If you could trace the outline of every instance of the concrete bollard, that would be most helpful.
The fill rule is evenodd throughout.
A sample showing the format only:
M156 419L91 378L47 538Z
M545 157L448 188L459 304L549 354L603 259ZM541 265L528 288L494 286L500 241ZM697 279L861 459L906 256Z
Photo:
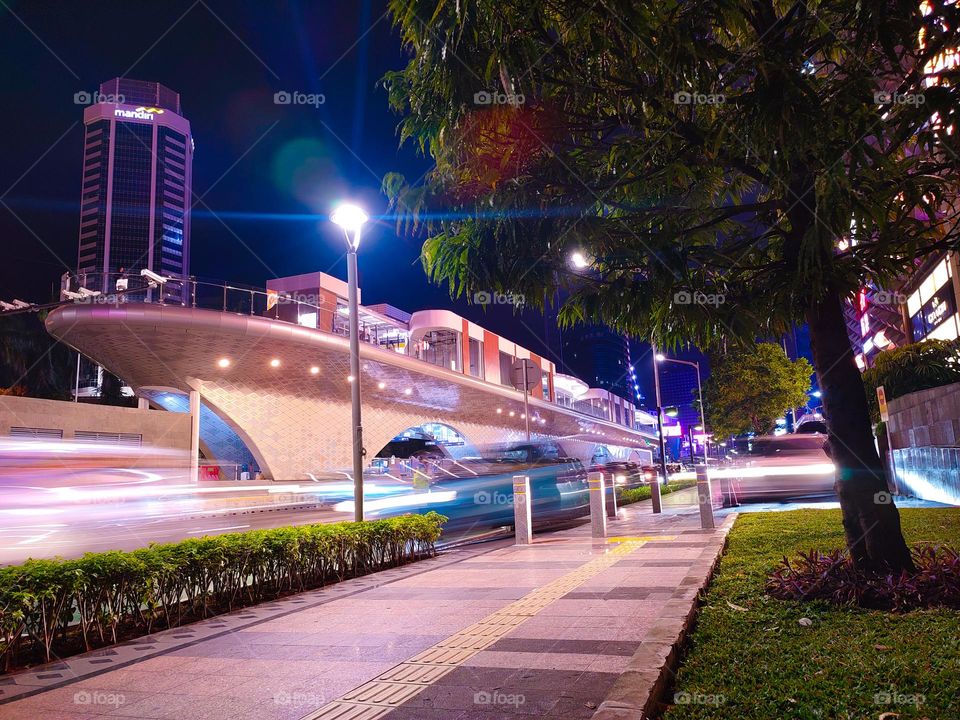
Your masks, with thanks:
M606 503L607 518L618 519L618 511L616 491L616 476L610 476L610 483L608 488L604 489L609 491L609 497Z
M711 484L708 473L707 465L701 464L695 466L697 482L697 492L701 523L702 529L711 529L715 527L712 499L712 493Z
M607 522L605 496L605 487L604 474L600 472L589 472L588 477L592 538L607 538Z
M658 478L656 475L651 481L651 505L653 514L658 514L662 512L661 495L661 486ZM666 478L664 478L664 482L666 482Z
M513 479L513 503L514 509L516 545L527 545L532 544L532 521L530 487L529 475L515 475Z

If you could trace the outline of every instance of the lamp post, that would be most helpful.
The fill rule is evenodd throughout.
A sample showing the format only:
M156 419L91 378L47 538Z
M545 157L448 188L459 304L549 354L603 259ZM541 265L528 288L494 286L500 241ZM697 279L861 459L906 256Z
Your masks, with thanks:
M660 357L657 352L656 345L651 341L651 350L654 356L654 373L655 397L657 416L657 423L659 446L661 473L663 477L663 482L667 483L667 473L665 453L665 444L663 414L658 368L656 359ZM659 483L655 481L655 487L652 487L651 497L652 503L652 509L655 514L661 512L660 493Z
M671 362L690 366L695 368L697 376L699 405L700 405L701 423L702 430L705 437L707 432L706 428L704 407L702 395L702 387L700 367L698 362L672 358L669 358L661 354L656 354L655 359L657 363L664 362ZM704 463L707 464L708 451L706 438L704 441Z
M343 229L347 246L349 326L352 420L352 443L355 516L355 521L363 521L363 444L361 414L360 363L359 354L359 317L357 252L360 241L362 228L368 217L362 209L355 205L344 203L337 207L330 218L334 223Z

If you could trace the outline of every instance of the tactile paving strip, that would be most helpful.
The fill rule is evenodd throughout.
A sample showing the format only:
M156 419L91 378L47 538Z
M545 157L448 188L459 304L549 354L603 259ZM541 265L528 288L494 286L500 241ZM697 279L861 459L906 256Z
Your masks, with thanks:
M424 689L482 650L488 647L551 604L649 541L668 539L663 537L618 538L619 542L605 553L563 576L531 592L452 636L447 638L344 695L340 698L304 716L301 720L376 720L411 699Z

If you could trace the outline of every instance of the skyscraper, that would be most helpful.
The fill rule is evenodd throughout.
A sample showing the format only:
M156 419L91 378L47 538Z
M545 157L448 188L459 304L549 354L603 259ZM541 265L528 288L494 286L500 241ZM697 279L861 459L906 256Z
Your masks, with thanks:
M85 135L77 274L88 288L111 292L121 271L134 279L144 267L167 277L185 278L189 275L191 175L194 146L189 123L182 115L179 94L158 83L118 78L102 83L97 101L84 110ZM173 299L185 297L181 283L169 283L164 295Z
M627 349L623 337L603 326L591 325L582 325L564 331L562 339L562 354L563 364L567 370L591 386L606 389L623 398L633 401L636 390L630 375Z

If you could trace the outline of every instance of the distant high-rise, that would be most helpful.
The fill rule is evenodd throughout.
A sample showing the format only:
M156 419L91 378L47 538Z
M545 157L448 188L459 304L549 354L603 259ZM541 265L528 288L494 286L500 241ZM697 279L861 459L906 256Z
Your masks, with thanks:
M134 279L144 267L164 276L185 278L189 275L191 179L194 146L189 123L181 114L180 95L159 83L117 78L101 84L99 98L84 110L85 138L77 273L88 288L109 292L114 289L121 270ZM169 282L164 295L175 298L183 297L181 284Z
M584 325L563 331L562 344L562 356L565 369L591 386L606 389L623 398L634 401L636 389L629 368L628 353L624 338L604 326Z

